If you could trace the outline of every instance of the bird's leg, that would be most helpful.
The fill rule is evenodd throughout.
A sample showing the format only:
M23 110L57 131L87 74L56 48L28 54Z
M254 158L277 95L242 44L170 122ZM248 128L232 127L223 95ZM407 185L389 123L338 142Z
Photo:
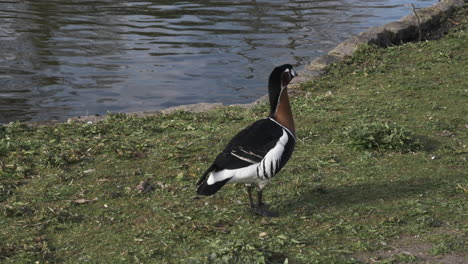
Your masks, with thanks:
M257 191L257 198L258 206L261 207L268 207L268 205L264 203L263 202L263 189L260 189L260 187Z
M260 187L257 191L258 206L257 207L256 212L261 215L267 217L277 217L280 215L276 212L270 211L267 210L269 206L267 204L263 203L263 189L261 188Z
M246 188L248 193L249 199L250 204L251 208L256 208L257 206L253 201L252 194L253 187L254 188L255 187L249 184L246 184Z

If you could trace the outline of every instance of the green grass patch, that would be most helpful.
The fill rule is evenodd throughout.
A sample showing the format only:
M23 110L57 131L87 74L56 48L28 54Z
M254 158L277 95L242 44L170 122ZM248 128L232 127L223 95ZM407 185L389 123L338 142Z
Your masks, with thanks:
M380 263L409 263L450 256L462 262L466 258L468 174L467 169L468 111L466 107L468 80L468 23L465 8L451 20L461 24L442 40L406 44L386 49L365 46L355 57L331 67L326 75L302 86L302 95L291 98L296 118L298 138L294 155L285 168L265 191L265 198L281 216L273 219L263 218L251 213L243 186L226 186L214 197L195 197L195 182L233 135L250 123L268 115L268 106L260 105L252 109L229 107L205 113L178 112L167 115L141 117L113 114L104 121L94 124L78 123L31 127L18 123L0 127L0 262L9 263L76 263L358 263L370 261ZM392 257L381 253L405 246L406 252L397 251ZM138 186L143 180L150 184L149 191L143 191ZM415 255L416 250L422 250L424 255Z
M394 123L382 122L375 122L367 123L360 121L362 122L357 122L343 129L344 142L357 149L366 150L366 149L382 151L387 150L399 151L403 152L414 151L421 147L411 131Z

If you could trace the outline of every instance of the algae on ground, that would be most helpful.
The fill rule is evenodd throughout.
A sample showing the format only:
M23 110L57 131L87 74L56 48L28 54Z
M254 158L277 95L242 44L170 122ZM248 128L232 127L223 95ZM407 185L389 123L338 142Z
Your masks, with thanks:
M266 104L251 109L229 107L204 113L177 112L172 114L148 117L135 117L114 113L102 122L91 124L78 123L31 127L17 123L0 128L0 261L7 263L56 262L81 263L133 262L138 263L356 263L370 260L382 263L414 262L442 258L448 255L463 260L467 251L467 207L468 99L468 41L466 7L452 21L461 24L441 40L407 44L386 49L365 47L351 59L330 67L326 75L303 85L301 95L292 99L298 130L297 149L289 163L265 191L266 198L282 216L272 219L259 217L248 210L246 194L242 186L227 186L213 198L195 197L195 182L215 156L238 130L269 113ZM343 135L355 124L358 130L374 124L396 124L397 148L381 151L377 148L354 148ZM405 238L432 247L422 255L410 251L393 256L378 255L384 249L397 248ZM421 144L421 148L406 147L408 134L398 132L403 127ZM154 190L142 193L136 187L142 180L152 184ZM366 133L356 134L351 141L357 141Z

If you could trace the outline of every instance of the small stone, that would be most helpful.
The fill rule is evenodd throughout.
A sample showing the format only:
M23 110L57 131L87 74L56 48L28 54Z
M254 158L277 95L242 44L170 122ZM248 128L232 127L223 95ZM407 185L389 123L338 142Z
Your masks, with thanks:
M261 232L259 235L260 239L261 238L268 236L268 233L266 232Z

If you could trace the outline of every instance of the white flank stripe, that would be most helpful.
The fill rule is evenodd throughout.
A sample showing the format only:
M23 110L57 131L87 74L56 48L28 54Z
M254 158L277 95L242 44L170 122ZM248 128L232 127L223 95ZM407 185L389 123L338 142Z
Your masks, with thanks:
M277 142L274 148L269 151L259 165L258 170L258 177L262 179L262 180L266 180L272 178L275 174L278 168L277 168L286 145L288 141L288 136L285 130L283 130L283 134Z
M243 182L249 183L250 182L255 182L257 177L256 174L256 169L259 163L256 163L249 166L243 168L230 170L229 169L225 169L217 172L212 172L209 177L207 181L208 184L211 185L217 182L219 182L229 178L233 178L228 182L230 183Z

